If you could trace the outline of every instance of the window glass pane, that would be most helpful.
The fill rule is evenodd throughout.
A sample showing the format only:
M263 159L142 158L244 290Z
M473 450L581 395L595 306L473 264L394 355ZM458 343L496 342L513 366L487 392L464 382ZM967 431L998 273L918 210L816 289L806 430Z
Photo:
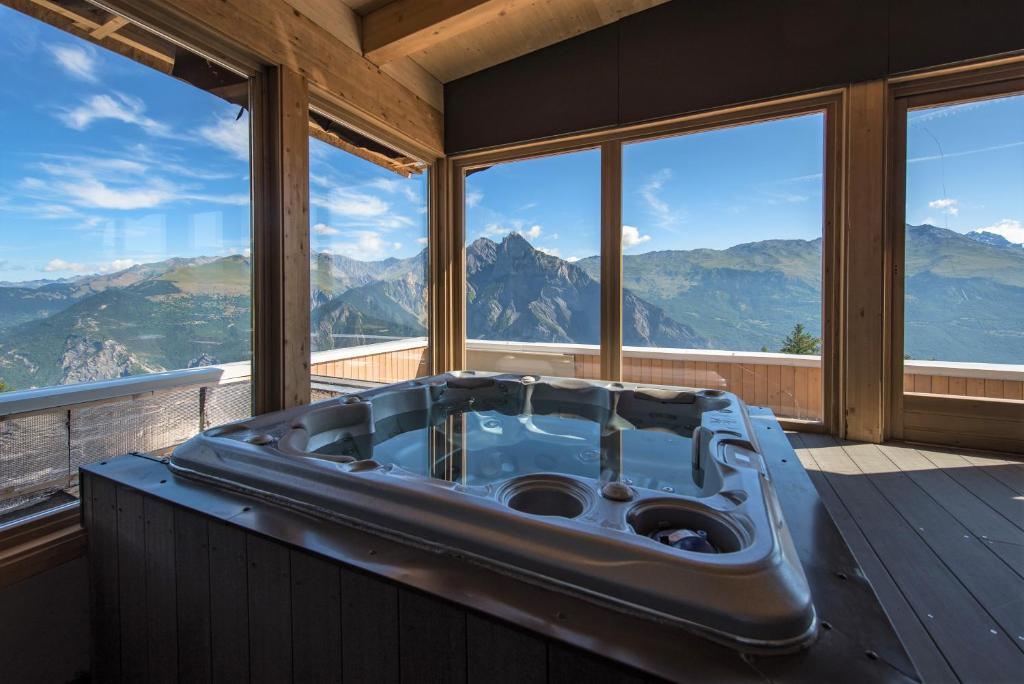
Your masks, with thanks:
M322 130L318 121L342 136L352 136L351 131L317 116L311 129L320 137L310 137L311 305L311 345L314 382L313 400L320 399L330 386L368 382L395 382L427 374L427 298L428 174L424 165L416 164L396 170L383 154L377 163L343 150L340 135Z
M1024 385L1024 148L1024 94L914 110L907 115L904 336L905 368L904 389L913 392L1021 399Z
M467 368L478 370L533 373L571 377L596 377L599 373L600 315L599 255L600 249L600 150L592 150L506 163L468 172L465 182Z
M0 97L0 351L0 496L0 512L74 484L78 465L133 450L150 452L170 448L205 426L250 415L251 301L248 80L129 23L105 37L87 41L56 28L76 21L45 7L35 8L53 26L0 5L0 71L5 75ZM22 390L39 389L52 405L50 412L21 417ZM95 381L117 381L122 397L104 404L89 403ZM174 389L153 389L144 375L209 367L175 375ZM47 387L80 385L73 408L60 408L60 397ZM114 15L80 3L69 12L81 12L104 24ZM132 60L125 41L148 46L144 64Z
M824 114L813 114L635 143L623 148L623 310L624 368L625 380L729 389L751 403L770 406L779 416L821 420L821 375L820 371Z

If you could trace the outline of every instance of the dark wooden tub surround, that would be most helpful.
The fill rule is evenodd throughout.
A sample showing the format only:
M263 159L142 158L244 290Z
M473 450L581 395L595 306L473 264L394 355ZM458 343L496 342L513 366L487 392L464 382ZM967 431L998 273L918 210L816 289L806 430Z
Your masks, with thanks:
M93 622L92 681L445 682L835 681L917 681L916 672L869 584L789 444L767 410L750 409L760 441L768 454L769 470L810 583L822 627L818 641L801 653L773 657L742 654L684 631L508 577L456 558L428 551L172 475L163 461L136 453L83 468L83 524L88 528Z

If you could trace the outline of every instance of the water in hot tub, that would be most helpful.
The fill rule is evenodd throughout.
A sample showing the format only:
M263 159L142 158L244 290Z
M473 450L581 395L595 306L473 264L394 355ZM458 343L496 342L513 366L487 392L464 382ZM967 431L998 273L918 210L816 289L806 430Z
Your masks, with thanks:
M558 413L510 415L496 410L466 410L447 410L441 415L405 414L377 424L375 441L368 453L347 452L360 459L372 459L382 464L394 464L414 473L469 485L483 485L530 473L561 473L603 480L621 480L638 487L685 495L699 495L703 478L693 462L690 429L665 430L633 428L627 425L609 429L606 421L602 423L577 416Z

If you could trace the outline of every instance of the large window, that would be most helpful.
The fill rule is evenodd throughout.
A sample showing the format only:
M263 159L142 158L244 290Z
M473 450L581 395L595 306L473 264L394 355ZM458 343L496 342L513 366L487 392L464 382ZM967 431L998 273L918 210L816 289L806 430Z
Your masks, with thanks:
M87 3L31 6L49 24L0 5L0 68L5 81L0 96L0 356L0 523L31 509L73 500L79 465L131 451L158 452L174 446L204 427L250 415L251 304L250 151L247 78ZM81 39L56 27L72 25L90 32L92 40ZM118 381L99 390L96 381Z
M466 338L468 366L475 369L567 376L582 376L586 367L596 375L600 341L600 246L601 242L600 149L589 150L500 164L468 171L465 178L464 219L466 242Z
M118 378L133 375L248 360L251 355L249 160L249 130L244 88L233 103L9 9L0 6L4 87L0 100L2 150L0 172L0 382L6 391Z
M311 348L314 382L352 381L393 382L427 374L428 173L424 164L411 160L318 113L312 113L310 138Z
M626 380L725 388L738 393L751 403L766 404L785 417L821 419L821 383L824 114L814 114L626 144L623 149L622 206L624 371ZM662 348L658 356L644 352L646 347Z
M905 261L904 278L904 387L905 391L1021 400L1024 375L1024 126L1024 94L909 109L906 119Z

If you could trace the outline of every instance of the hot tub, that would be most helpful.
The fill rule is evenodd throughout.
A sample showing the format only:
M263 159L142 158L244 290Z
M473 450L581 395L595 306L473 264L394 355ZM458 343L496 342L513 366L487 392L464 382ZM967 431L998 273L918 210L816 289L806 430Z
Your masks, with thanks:
M210 482L477 563L623 611L678 624L735 647L755 652L787 652L806 646L816 635L817 622L807 583L749 425L744 405L734 395L717 390L696 390L489 373L457 372L396 384L206 430L174 451L169 466L180 475Z

